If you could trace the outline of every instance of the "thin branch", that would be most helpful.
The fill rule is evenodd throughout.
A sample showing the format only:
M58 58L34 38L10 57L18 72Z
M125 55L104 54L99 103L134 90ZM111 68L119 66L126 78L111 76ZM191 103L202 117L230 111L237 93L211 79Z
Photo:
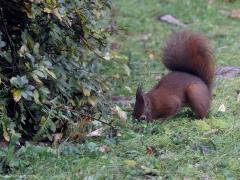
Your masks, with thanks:
M57 105L59 106L55 106L55 108L60 108L64 110L70 111L82 116L88 117L103 124L107 125L112 128L116 128L111 124L114 122L112 121L109 123L105 122L99 119L103 116L101 116L98 118L96 118L92 116L82 113L77 110L73 109L70 107L63 105ZM54 106L54 104L50 102L44 101L45 102L41 102L44 104L50 106Z
M104 60L106 60L102 55L97 52L96 51L87 41L84 37L80 36L80 38L84 45L90 50L98 57Z

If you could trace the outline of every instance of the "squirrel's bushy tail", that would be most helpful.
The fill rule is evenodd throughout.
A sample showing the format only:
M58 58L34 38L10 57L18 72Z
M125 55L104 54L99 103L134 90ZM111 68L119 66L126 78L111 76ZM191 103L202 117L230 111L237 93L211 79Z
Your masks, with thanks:
M213 57L212 50L207 40L203 35L199 33L195 33L188 30L185 30L171 35L167 42L165 47L163 51L163 63L169 70L176 71L180 71L190 73L195 75L199 77L206 83L208 87L210 87L214 76L214 62Z

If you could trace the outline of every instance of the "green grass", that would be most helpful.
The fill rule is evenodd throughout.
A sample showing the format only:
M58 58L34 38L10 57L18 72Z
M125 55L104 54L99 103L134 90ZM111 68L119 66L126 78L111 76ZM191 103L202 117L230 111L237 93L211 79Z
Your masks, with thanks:
M126 123L118 127L121 136L110 140L104 137L97 139L88 139L84 145L79 144L63 143L58 147L50 148L28 145L19 152L20 164L10 174L13 178L26 177L33 179L140 179L148 178L155 179L161 177L165 179L240 179L240 173L240 102L237 102L237 94L240 90L240 77L216 81L211 111L208 118L203 121L197 121L189 109L185 109L176 116L161 124L157 121L149 124L132 122L130 114ZM240 19L233 19L220 13L224 11L229 11L236 8L240 8L240 2L226 3L216 0L210 5L202 0L171 0L167 1L153 0L116 0L117 15L115 19L120 30L118 34L113 35L110 40L121 45L120 50L111 53L119 56L111 60L127 63L131 71L130 76L124 77L125 82L113 81L115 87L113 94L133 97L138 83L143 83L145 89L149 89L157 82L156 77L167 72L160 62L161 58L161 49L168 34L181 28L157 20L157 16L163 14L172 14L186 24L188 28L203 32L210 40L214 47L215 56L217 65L229 65L240 66L240 48ZM109 66L109 73L115 75L121 72L121 68ZM151 146L157 151L152 155L147 155L146 148ZM100 152L98 148L104 144L108 146L109 152ZM219 112L218 108L223 104L227 107L225 112ZM151 34L150 38L145 41L142 40L147 34ZM149 53L153 53L155 57L150 61ZM127 90L126 86L130 87L132 91Z

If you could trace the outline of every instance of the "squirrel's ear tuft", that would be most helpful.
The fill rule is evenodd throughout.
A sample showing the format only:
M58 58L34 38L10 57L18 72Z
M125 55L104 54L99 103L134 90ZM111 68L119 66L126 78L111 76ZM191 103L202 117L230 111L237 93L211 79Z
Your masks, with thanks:
M143 99L143 95L142 84L140 84L137 89L136 94L136 98L138 99L140 99L138 98Z

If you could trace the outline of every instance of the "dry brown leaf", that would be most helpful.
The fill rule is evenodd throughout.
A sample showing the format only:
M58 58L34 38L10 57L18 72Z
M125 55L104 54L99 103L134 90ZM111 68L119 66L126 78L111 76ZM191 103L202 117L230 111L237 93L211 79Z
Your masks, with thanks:
M151 38L152 34L150 33L145 33L145 35L144 33L140 39L142 41L147 41Z
M120 119L120 120L125 122L127 119L127 113L124 111L118 106L117 106L113 109L111 110L116 114L117 114Z
M110 149L107 145L103 145L99 147L99 151L105 153L109 152L110 150Z
M240 9L233 9L230 14L231 17L234 18L238 18L239 20L240 16Z
M216 72L215 70L215 75L217 79L227 79L239 76L240 74L240 67L238 66L225 66L223 67L217 67Z
M70 137L74 139L75 140L80 140L82 137L81 133L77 132L73 132L75 133L71 133Z
M226 108L224 104L221 104L218 110L218 111L223 112L227 111L226 110Z
M152 156L156 153L156 149L152 146L147 146L146 149L146 154L150 156Z
M211 130L204 132L203 135L206 136L217 133L219 130L220 129L211 129Z
M149 53L149 55L148 55L150 60L154 60L155 58L155 54L153 53Z
M102 136L103 132L103 128L100 128L96 130L91 132L86 136L88 137L98 137Z
M160 20L166 22L170 24L172 24L177 25L182 27L186 27L187 26L175 17L169 14L164 14L166 15L160 16L157 18Z

